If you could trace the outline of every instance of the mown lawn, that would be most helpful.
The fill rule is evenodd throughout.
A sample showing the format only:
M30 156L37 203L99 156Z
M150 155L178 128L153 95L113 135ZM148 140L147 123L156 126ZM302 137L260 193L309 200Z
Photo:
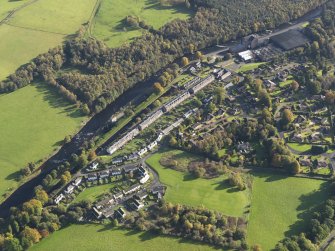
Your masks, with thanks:
M204 179L196 179L188 174L176 171L162 166L159 161L163 153L160 152L147 159L147 163L158 172L161 182L167 186L167 191L165 197L166 201L194 206L199 206L203 205L204 207L222 212L226 215L235 216L242 216L249 202L249 196L247 191L237 191L226 184L226 180L223 176L213 179L208 180Z
M30 85L14 92L0 97L0 119L1 117L0 129L0 196L9 188L17 185L16 179L18 175L18 171L30 162L34 162L40 160L49 155L59 147L65 136L76 132L84 119L79 113L74 106L69 104L59 97L59 95L42 84L37 85Z
M300 152L305 152L310 150L312 146L313 145L308 144L292 143L288 143L289 147L290 147L294 150Z
M89 187L87 188L78 195L73 202L78 202L84 200L89 200L93 202L95 201L101 196L106 193L111 192L111 190L114 186L114 184L112 183L110 184L106 184L95 186Z
M4 79L22 65L28 62L39 54L47 52L51 48L60 45L68 35L73 34L89 19L96 0L44 0L42 1L37 1L26 7L18 11L4 24L0 26L0 80ZM28 1L29 0L20 1L0 0L0 18L5 16L11 10Z
M294 235L306 229L311 211L314 207L325 201L330 195L330 188L325 181L301 178L289 177L281 175L276 175L268 173L255 173L252 196L251 211L249 219L248 232L248 241L250 245L260 244L263 250L271 250L281 240L285 237Z
M265 64L265 62L259 62L257 63L250 63L242 65L237 71L238 72L242 72L240 73L250 71L256 69L261 65Z
M193 242L183 239L168 237L157 236L147 232L125 231L127 230L112 229L108 226L88 224L86 225L71 225L71 226L56 232L33 247L29 250L36 251L43 251L47 250L54 251L67 251L71 250L90 251L94 250L103 251L109 251L113 250L122 251L128 251L132 250L141 251L168 251L172 250L189 251L201 251L218 250L209 246Z
M129 15L137 16L147 24L152 26L157 29L176 18L182 19L186 19L190 17L192 13L188 9L180 7L161 6L158 0L102 0L102 2L98 12L94 20L94 25L92 28L92 32L94 36L106 42L110 47L116 47L128 42L134 38L140 36L142 33L141 29L132 29L128 27L125 27L123 20Z

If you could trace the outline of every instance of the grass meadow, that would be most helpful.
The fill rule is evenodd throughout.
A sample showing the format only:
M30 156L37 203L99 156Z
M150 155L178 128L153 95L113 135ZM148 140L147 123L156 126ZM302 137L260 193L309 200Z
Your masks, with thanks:
M237 190L226 185L224 176L208 180L206 179L196 179L192 176L186 173L176 171L162 166L159 161L162 156L162 153L158 153L147 159L147 163L158 172L161 182L167 186L167 191L165 197L166 201L194 206L199 206L203 205L204 207L218 211L230 216L242 216L246 208L249 204L249 195L247 191L235 191Z
M128 231L119 229L112 229L108 226L88 224L86 225L72 225L59 231L55 232L49 237L43 240L38 244L32 247L30 250L35 251L46 251L44 250L61 251L75 250L88 251L96 250L103 251L128 251L132 250L141 251L168 251L172 250L189 251L207 251L218 250L209 246L189 241L188 240L154 235L147 232Z
M254 173L254 177L252 197L251 210L248 228L248 241L250 245L260 244L263 250L271 250L281 240L285 237L293 235L305 230L312 209L327 199L331 192L329 187L325 181L302 178L289 177L281 175L277 175L268 173Z
M113 184L106 184L95 186L89 187L85 189L85 190L78 194L78 196L74 199L73 203L82 201L83 200L88 200L93 202L95 201L104 194L110 192L114 185Z
M123 20L129 15L137 16L148 24L153 26L156 30L168 22L176 18L185 19L189 18L192 13L187 8L179 7L161 6L158 0L102 0L99 10L94 20L94 23L92 29L92 35L105 42L112 47L116 47L128 42L134 38L140 36L142 33L141 29L130 29L125 27Z
M237 71L237 72L244 73L242 72L247 72L258 68L260 66L266 63L262 62L259 62L257 63L250 63L242 65Z
M69 104L62 99L59 95L42 84L27 86L12 93L0 96L0 119L1 117L0 129L0 196L11 187L15 187L17 183L18 171L29 162L35 162L46 157L59 147L65 136L72 134L78 130L82 122L85 118L81 116L74 106Z
M1 5L0 12L0 20L1 20L7 16L11 11L17 8L30 1L30 0L17 1L5 0L0 0L0 7Z

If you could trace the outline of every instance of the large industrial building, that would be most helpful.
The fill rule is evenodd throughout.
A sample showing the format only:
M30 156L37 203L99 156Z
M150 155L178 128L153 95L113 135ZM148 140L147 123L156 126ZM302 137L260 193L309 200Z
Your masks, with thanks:
M300 30L296 29L292 29L277 35L271 36L270 41L275 45L286 51L294 49L305 45L309 43L308 39Z

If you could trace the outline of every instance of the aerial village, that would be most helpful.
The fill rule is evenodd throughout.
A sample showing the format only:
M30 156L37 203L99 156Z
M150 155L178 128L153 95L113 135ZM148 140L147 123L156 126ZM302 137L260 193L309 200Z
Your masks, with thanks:
M94 203L92 214L96 219L113 218L121 221L128 213L132 214L155 203L164 197L167 187L160 183L157 173L145 163L145 159L167 143L163 140L172 134L179 140L187 141L191 145L224 128L232 122L239 123L245 120L255 120L261 112L259 96L248 86L248 78L259 79L272 100L275 120L280 121L282 112L286 109L290 110L293 116L290 126L282 130L279 134L301 165L300 175L332 175L334 166L332 155L328 150L333 141L331 133L333 125L332 116L324 105L325 96L319 95L310 95L304 86L293 86L295 77L308 68L308 64L302 64L297 60L288 63L284 60L280 63L268 63L273 59L309 43L308 39L299 28L276 34L253 35L245 37L235 47L225 47L213 52L204 52L201 59L194 59L180 70L180 75L171 88L161 99L158 106L152 108L142 116L142 120L136 122L126 131L104 149L100 155L106 157L104 161L96 160L74 177L70 184L60 189L54 197L55 204L63 203L68 204L86 188L108 183L115 184L112 193L106 194ZM240 140L230 148L219 151L218 158L224 158L232 167L251 166L258 155L257 144ZM219 87L224 91L224 100L218 102L216 92ZM111 118L114 124L125 115L123 111ZM308 147L301 151L298 146Z

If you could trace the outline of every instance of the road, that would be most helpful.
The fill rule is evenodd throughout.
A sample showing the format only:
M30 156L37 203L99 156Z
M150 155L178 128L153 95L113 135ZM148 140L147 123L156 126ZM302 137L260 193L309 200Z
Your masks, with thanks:
M326 251L330 244L334 241L335 241L335 230L333 230L327 237L326 239L322 241L322 242L319 246L319 251Z
M285 27L280 27L276 29L270 34L261 35L259 38L259 44L261 44L272 37L273 36L278 35L287 31L291 29L296 29L301 28L303 24L316 18L320 16L322 12L322 8L318 8L308 13L302 17L294 21L292 21L290 25L286 25ZM233 41L224 44L219 47L219 46L214 46L210 48L203 50L203 54L207 57L210 57L217 56L223 52L225 51L225 49L220 47L225 47L232 48L236 46L241 42L239 41Z

